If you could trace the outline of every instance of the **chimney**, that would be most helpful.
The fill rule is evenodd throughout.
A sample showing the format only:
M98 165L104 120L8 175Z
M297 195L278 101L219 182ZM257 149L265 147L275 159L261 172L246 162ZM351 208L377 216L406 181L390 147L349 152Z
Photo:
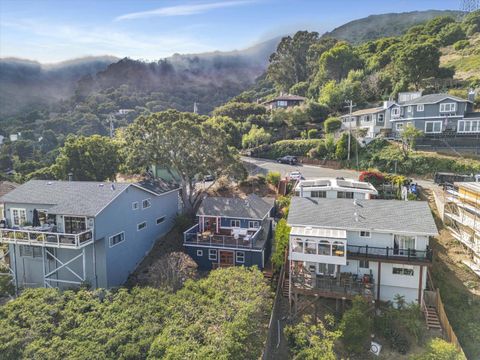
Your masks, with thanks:
M69 173L68 174L68 181L71 181L69 182L73 181L73 173L71 172Z
M468 98L467 96L468 101L471 101L473 103L475 99L475 96L476 94L474 89L469 89L468 94Z

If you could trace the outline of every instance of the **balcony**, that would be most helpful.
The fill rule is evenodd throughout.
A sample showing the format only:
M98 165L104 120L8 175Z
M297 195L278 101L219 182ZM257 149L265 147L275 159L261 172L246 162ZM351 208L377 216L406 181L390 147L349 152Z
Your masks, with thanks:
M291 276L293 291L308 294L314 294L329 298L341 298L352 299L356 296L361 296L369 300L374 300L374 282L372 277L368 276L362 277L349 273L341 273L338 278L326 275L319 275L312 272L292 272Z
M402 262L422 262L431 263L433 254L431 249L427 247L426 251L413 249L403 249L384 247L371 247L367 245L363 246L347 245L347 258L359 259L388 260Z
M202 233L199 232L199 225L196 224L184 232L184 245L198 245L218 247L250 248L254 248L256 241L259 237L259 235L262 231L261 227L253 231L249 230L244 234L240 234L232 235L232 231L220 229L220 232L214 232L206 231Z
M93 229L89 229L77 234L72 234L26 229L0 229L0 243L36 246L52 247L77 249L93 243Z

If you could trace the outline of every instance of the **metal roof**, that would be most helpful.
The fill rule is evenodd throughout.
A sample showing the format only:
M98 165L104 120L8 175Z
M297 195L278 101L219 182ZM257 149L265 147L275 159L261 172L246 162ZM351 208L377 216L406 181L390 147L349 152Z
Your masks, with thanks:
M159 195L166 190L158 192L151 189L147 189L145 184L141 185L132 183L106 182L68 181L31 180L5 195L0 200L6 203L49 205L48 211L55 214L95 216L115 199L119 195L130 186L134 186L145 191L155 195Z
M263 219L270 211L273 207L274 200L262 198L254 194L250 194L247 198L231 197L233 198L223 197L208 197L203 200L197 212L197 215L204 216L216 216L236 218L255 219Z
M373 200L330 199L326 198L318 199L293 197L289 209L288 222L289 226L311 226L331 229L375 231L430 235L437 235L437 229L427 201Z

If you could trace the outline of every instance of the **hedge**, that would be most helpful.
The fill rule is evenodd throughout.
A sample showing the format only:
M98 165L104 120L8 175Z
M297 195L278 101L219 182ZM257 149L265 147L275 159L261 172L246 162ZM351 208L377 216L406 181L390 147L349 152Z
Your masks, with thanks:
M273 159L288 155L297 156L305 156L311 149L315 148L319 145L322 140L320 139L310 139L306 140L283 140L276 142L272 144L264 145L252 149L251 155L255 157L259 157Z

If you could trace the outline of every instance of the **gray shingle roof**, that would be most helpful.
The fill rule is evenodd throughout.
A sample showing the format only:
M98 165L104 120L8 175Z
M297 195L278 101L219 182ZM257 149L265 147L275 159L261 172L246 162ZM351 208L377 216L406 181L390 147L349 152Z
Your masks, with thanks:
M12 182L6 181L0 181L0 197L12 191L17 187L20 186L17 184Z
M340 116L343 117L354 116L358 116L368 114L372 114L377 113L384 110L384 108L382 107L373 107L375 108L371 108L363 109L352 112L352 114L347 114Z
M415 99L402 103L401 105L427 104L437 103L446 99L449 98L453 99L455 101L462 102L466 102L469 100L464 99L448 94L428 94L430 95L425 95Z
M59 214L74 215L95 216L117 196L130 186L139 186L132 183L123 183L75 181L63 181L31 180L0 198L0 202L48 205L52 205L48 209L50 213ZM159 194L166 191L166 188L160 191L161 187L155 188L150 187L146 190ZM142 188L146 189L145 184Z
M261 198L253 194L244 199L240 198L214 197L208 197L203 200L197 212L197 215L205 215L251 219L263 219L272 208L273 206L273 200L271 201Z
M351 199L318 199L294 197L289 208L288 225L295 225L313 226L336 229L354 230L385 231L404 233L415 233L427 235L436 235L438 231L427 202L419 201L375 200L356 200L356 207ZM358 222L355 218L355 209L358 215Z

